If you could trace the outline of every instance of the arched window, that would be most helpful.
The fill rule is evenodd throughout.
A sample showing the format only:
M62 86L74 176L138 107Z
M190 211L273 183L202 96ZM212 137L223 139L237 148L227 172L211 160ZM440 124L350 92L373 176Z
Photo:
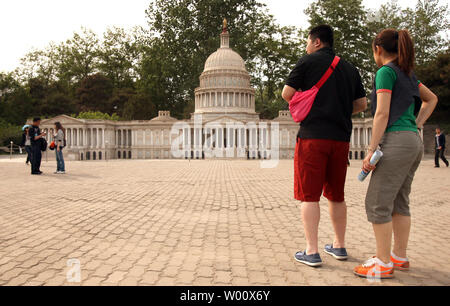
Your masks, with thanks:
M90 152L86 152L86 160L90 160Z
M349 159L352 160L353 158L353 153L351 150L349 153Z
M126 153L126 151L123 151L123 159L126 159L127 158Z
M363 151L361 151L360 156L361 159L363 160L365 157L365 152Z
M118 151L118 159L122 158L121 157L121 153L122 152Z
M356 150L355 155L355 160L358 160L358 153Z
M93 155L93 160L96 160L96 153L94 150Z
M80 156L80 160L83 161L83 153L81 153Z
M101 160L102 160L102 152L99 152L98 155L98 159Z
M131 159L132 159L132 153L130 150L128 153L128 158Z

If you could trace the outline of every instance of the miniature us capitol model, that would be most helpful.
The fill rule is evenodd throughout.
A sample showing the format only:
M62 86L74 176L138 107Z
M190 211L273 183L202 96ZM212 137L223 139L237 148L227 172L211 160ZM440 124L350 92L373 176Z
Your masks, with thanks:
M250 77L242 57L230 47L230 37L225 19L220 37L220 48L208 57L200 78L200 86L195 89L195 111L188 120L178 120L172 117L169 111L159 111L159 116L150 120L118 121L87 119L78 119L65 115L41 121L41 129L49 135L48 143L52 141L54 122L61 122L66 129L67 146L65 150L66 158L70 160L139 159L207 159L216 158L239 159L272 159L275 151L278 159L290 159L294 158L296 139L299 127L293 120L289 111L280 111L278 117L272 120L263 120L255 110L255 89L251 87ZM353 129L349 159L363 159L365 150L370 141L372 118L353 120ZM55 157L50 153L49 158Z

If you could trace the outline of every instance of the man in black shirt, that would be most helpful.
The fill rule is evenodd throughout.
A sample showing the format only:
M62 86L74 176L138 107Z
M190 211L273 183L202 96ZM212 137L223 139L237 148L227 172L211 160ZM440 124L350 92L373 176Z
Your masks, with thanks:
M31 169L31 175L39 175L43 173L40 170L41 160L42 156L41 149L41 139L47 135L41 132L39 127L41 119L39 118L34 118L32 127L30 127L28 132L30 137L32 150Z
M440 158L444 162L447 167L449 167L449 163L445 157L444 152L445 152L446 144L446 139L445 135L441 133L441 129L438 127L437 129L436 127L435 146L436 150L435 151L435 167L438 168L440 167L439 160Z
M358 70L351 64L341 59L331 75L318 92L310 112L302 123L298 134L294 165L295 174L294 187L295 198L302 202L302 216L307 244L306 250L295 255L296 260L310 266L320 266L322 261L318 252L318 230L320 215L319 203L322 192L329 201L330 213L335 232L335 238L333 244L325 245L325 252L340 260L346 259L345 236L347 217L347 210L344 195L344 188L348 163L349 146L352 130L352 114L364 111L367 107L366 94ZM282 96L288 103L297 91L306 91L315 86L330 67L336 56L333 50L334 37L331 27L323 25L312 29L309 35L307 49L308 55L302 57L288 78Z

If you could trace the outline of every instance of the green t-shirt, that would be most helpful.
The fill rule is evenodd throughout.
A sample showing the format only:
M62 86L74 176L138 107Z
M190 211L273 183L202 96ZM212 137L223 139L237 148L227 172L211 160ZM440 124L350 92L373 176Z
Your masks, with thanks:
M396 72L392 68L387 66L383 66L376 74L376 89L377 93L382 92L387 92L392 93L397 77ZM391 126L387 128L386 132L400 131L412 131L417 132L418 128L416 122L416 117L414 116L415 104L413 102L406 112ZM420 87L420 80L418 84Z

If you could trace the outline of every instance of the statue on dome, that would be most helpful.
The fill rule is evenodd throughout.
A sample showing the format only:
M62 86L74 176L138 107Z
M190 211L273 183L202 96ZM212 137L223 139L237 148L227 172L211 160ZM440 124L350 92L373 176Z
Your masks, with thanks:
M226 33L228 30L228 25L227 20L228 19L224 18L223 23L223 33Z

